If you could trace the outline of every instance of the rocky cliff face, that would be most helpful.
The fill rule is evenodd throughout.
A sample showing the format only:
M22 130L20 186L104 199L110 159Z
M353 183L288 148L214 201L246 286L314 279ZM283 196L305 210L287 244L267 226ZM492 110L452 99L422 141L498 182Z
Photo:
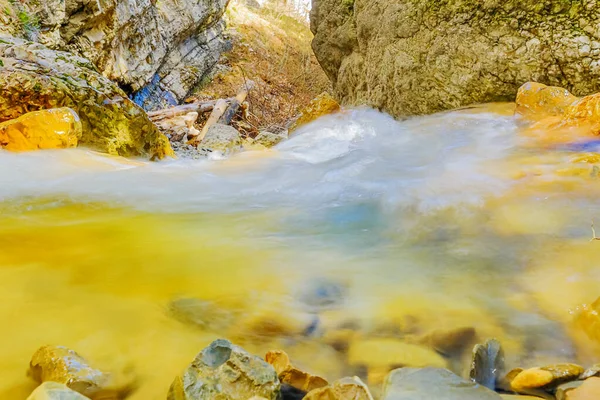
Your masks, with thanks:
M530 80L567 88L578 96L600 91L600 1L536 0L313 0L311 27L315 36L313 48L321 64L334 84L337 95L345 104L366 104L386 111L396 116L430 113L474 103L513 100L520 85Z
M23 37L43 44L53 49L73 52L90 60L108 78L116 82L141 105L147 110L180 102L216 63L227 44L222 35L224 24L221 18L229 0L65 0L19 1L0 0L0 7L3 11L0 21L0 33Z

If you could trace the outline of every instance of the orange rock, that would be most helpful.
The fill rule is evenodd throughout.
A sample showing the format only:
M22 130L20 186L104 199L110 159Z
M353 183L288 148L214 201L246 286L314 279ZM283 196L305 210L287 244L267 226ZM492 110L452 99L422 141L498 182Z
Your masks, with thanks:
M17 151L64 148L76 147L82 134L82 126L79 118L75 111L69 108L59 108L32 112L25 114L18 118L0 123L0 147L13 151Z
M575 364L557 364L555 365L528 369L521 372L511 381L511 386L514 391L519 392L525 392L531 389L551 388L557 386L562 383L577 379L584 371L582 367Z
M290 134L298 128L311 122L323 116L340 111L341 108L338 102L328 93L324 92L309 103L301 112L298 118L291 125L288 130Z
M585 380L581 386L575 389L566 392L566 400L595 400L600 399L600 378L593 377Z
M373 400L373 399L366 385L357 377L350 378L348 377L336 381L333 385L313 390L308 393L304 398L306 400Z
M283 351L277 350L267 352L265 359L276 371L281 382L288 384L298 389L308 392L312 390L324 387L328 385L328 381L318 376L314 376L309 374L294 367L291 363L288 355Z
M564 88L553 87L534 82L528 82L521 86L517 94L516 103L516 113L529 118L538 119L550 116L558 116L564 114L569 106L579 99Z
M576 101L567 108L563 120L567 126L584 126L591 130L591 133L596 135L600 134L600 93L584 97Z

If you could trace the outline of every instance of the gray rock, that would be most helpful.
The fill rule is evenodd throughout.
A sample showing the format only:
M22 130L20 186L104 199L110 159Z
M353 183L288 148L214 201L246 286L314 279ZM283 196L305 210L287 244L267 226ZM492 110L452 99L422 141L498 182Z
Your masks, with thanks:
M578 378L580 379L587 379L591 377L598 376L600 376L600 364L594 364L594 365L585 370L583 374Z
M266 147L272 147L276 145L282 141L288 138L287 132L283 132L278 134L267 131L261 131L254 140L254 144L255 143L262 145Z
M239 149L242 143L241 137L238 131L234 128L228 125L220 124L213 124L208 130L206 135L198 147L204 149L209 149L213 151L218 151L226 154L231 153Z
M182 101L188 94L211 70L228 44L223 35L225 26L222 17L229 0L69 0L13 1L0 0L2 11L0 19L0 32L22 37L39 42L53 49L68 51L89 59L103 75L116 82L148 110Z
M474 382L478 383L492 390L495 390L497 380L504 372L505 368L504 353L499 342L495 339L491 339L482 344L478 344L473 347L472 361L470 371L470 379Z
M240 347L232 344L228 340L219 339L212 343L200 353L196 357L181 376L177 377L170 388L167 400L212 400L216 399L231 400L246 400L255 396L263 397L268 400L274 400L278 398L280 391L280 383L275 369L261 358L251 355Z
M445 369L435 368L401 368L392 371L387 377L384 383L384 389L382 400L497 400L501 400L500 395L482 386L470 381L465 380Z
M513 101L519 87L525 82L534 81L566 88L576 95L585 95L600 91L600 42L597 38L597 27L600 22L600 8L598 2L514 0L314 0L311 15L311 28L314 34L313 48L320 63L333 83L337 97L346 105L366 104L383 110L397 117L435 112L475 103L506 100Z

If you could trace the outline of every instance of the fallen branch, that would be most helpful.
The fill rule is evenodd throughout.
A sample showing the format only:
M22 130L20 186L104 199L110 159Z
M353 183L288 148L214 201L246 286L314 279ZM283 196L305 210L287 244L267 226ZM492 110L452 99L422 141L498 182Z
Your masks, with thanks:
M250 90L252 90L255 84L253 81L246 82L241 90L231 102L229 106L225 112L221 117L218 122L227 125L229 125L241 106L245 101L248 94Z
M155 122L163 119L172 118L178 116L187 114L191 112L196 112L200 114L212 111L214 107L218 100L212 100L210 101L200 102L196 102L159 110L155 111L148 112L148 115L151 120ZM230 102L234 100L230 98L224 101Z
M221 117L226 110L228 105L227 101L223 99L219 99L216 103L213 108L212 112L205 124L202 130L197 134L189 134L187 138L191 140L187 143L196 146L203 140L210 127L218 122Z

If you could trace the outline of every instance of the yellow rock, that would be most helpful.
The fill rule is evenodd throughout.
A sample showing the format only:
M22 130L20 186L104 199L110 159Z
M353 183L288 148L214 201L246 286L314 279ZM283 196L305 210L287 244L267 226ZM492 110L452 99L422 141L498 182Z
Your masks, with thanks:
M511 381L511 386L514 391L521 392L531 389L551 388L557 386L562 383L576 379L585 371L581 366L573 364L557 364L555 365L528 369L521 372Z
M324 387L329 384L327 380L318 376L314 376L309 374L294 367L291 363L288 355L283 351L277 350L267 352L265 359L268 363L272 365L276 371L281 382L288 384L298 389L308 392L312 390Z
M89 400L89 398L77 392L70 389L65 385L60 383L54 382L44 382L33 391L27 400Z
M292 123L288 130L289 134L296 130L300 127L309 123L323 116L340 111L341 108L338 102L328 93L324 92L309 103L301 112L297 120Z
M366 385L357 377L350 378L348 377L336 381L333 385L313 390L308 393L304 398L306 400L373 400L373 399Z
M76 112L69 108L58 108L32 112L25 114L18 118L0 123L0 147L13 151L17 151L64 148L76 147L82 134L82 124Z
M429 366L433 367L446 368L447 364L446 360L434 351L419 345L411 344L393 339L381 338L383 339L359 339L351 342L348 351L348 363L353 366L366 366L368 370L369 385L382 383L388 372L395 368L402 367L425 367Z
M600 378L593 377L585 380L581 386L572 390L566 392L566 400L595 400L600 399Z
M43 346L35 352L30 363L29 375L36 381L41 383L50 381L60 383L75 391L93 399L98 398L105 400L120 399L133 388L131 383L124 385L117 384L112 375L91 367L84 358L72 350L62 346Z
M528 82L521 86L517 94L516 101L516 113L531 118L541 118L549 116L555 116L564 114L567 108L579 99L567 90L559 87L552 87L533 82Z
M564 122L569 126L588 126L592 133L596 135L600 133L600 93L581 98L568 107L567 108L564 117Z
M540 400L541 398L536 396L520 395L514 395L500 394L500 397L504 400Z

